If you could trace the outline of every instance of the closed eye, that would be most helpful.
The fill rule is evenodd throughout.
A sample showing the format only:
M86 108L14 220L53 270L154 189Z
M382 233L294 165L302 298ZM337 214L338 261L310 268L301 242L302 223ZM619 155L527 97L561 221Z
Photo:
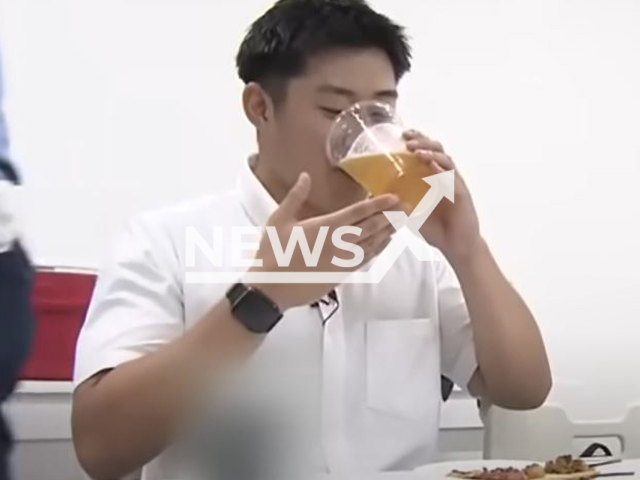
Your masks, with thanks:
M326 107L320 107L320 110L332 117L335 117L339 115L342 111L343 110L338 109L334 109Z

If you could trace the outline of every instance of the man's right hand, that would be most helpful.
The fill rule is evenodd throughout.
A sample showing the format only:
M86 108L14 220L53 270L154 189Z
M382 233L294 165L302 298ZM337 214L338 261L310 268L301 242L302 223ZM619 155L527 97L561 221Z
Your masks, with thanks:
M300 221L299 214L311 190L311 180L308 174L303 173L276 210L268 220L267 227L274 227L284 252L295 227L300 227L303 231L311 252L314 252L315 244L323 226L328 229L316 266L307 266L298 244L287 267L279 267L271 240L266 232L261 239L256 258L262 260L262 267L252 267L248 272L342 272L346 275L351 272L357 270L381 252L388 244L395 230L383 214L386 211L402 210L402 205L396 195L384 195L364 200L336 212ZM310 304L327 294L337 284L287 283L264 283L260 284L248 282L271 298L282 311L293 307ZM351 260L355 255L333 245L332 234L341 227L355 227L361 230L359 234L346 233L341 237L344 241L360 247L364 253L363 259L354 266L342 267L335 264L333 259Z

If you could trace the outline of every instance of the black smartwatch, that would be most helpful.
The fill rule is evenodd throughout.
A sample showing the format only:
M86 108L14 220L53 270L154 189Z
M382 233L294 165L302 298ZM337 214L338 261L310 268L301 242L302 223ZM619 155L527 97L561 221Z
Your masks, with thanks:
M270 332L283 316L279 308L272 300L257 289L239 282L230 287L226 294L226 296L230 303L232 313L239 322L251 332L259 334L264 334Z

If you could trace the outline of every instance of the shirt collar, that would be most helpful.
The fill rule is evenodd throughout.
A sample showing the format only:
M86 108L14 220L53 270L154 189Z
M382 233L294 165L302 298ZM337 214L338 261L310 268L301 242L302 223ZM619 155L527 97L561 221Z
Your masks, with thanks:
M271 215L277 208L278 204L271 196L264 186L256 176L252 169L257 161L257 156L253 155L247 161L243 163L238 180L238 186L240 193L242 206L253 223L258 226L264 226Z

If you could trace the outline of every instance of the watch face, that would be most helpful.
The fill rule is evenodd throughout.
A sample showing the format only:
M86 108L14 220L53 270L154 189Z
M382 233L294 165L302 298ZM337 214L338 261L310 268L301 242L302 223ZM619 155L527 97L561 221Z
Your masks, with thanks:
M257 333L266 333L270 331L280 319L281 315L270 301L260 293L249 288L244 294L242 298L235 306L233 312L238 319L251 331Z

